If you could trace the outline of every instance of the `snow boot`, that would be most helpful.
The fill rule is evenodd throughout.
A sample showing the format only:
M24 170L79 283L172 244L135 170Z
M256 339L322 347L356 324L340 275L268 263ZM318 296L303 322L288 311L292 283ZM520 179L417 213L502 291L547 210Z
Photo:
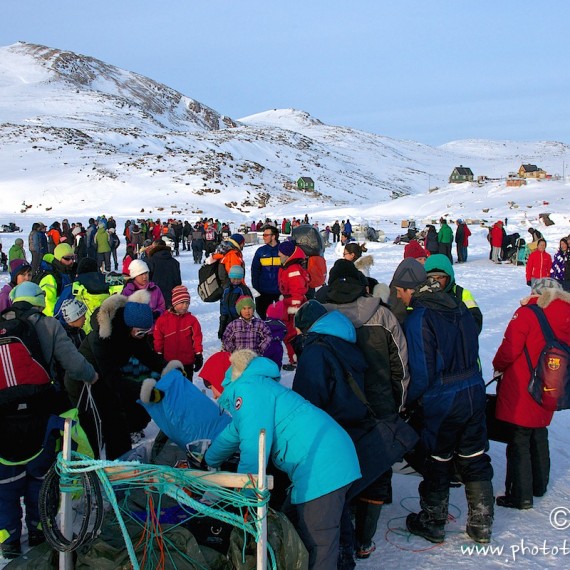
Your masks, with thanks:
M372 502L360 500L356 506L355 515L356 554L358 559L365 559L369 558L371 553L375 550L375 546L373 539L377 529L377 525L383 504L382 502Z
M20 540L14 542L8 543L0 543L0 556L7 560L11 560L18 557L22 554Z
M422 510L418 513L412 513L407 516L406 521L407 529L413 534L420 536L433 543L442 543L445 538L445 525L448 517L449 489L444 491L430 492L420 497L420 505Z
M481 543L489 543L491 538L494 513L494 498L492 485L491 481L466 482L465 489L468 506L468 515L466 529L467 534L476 542Z

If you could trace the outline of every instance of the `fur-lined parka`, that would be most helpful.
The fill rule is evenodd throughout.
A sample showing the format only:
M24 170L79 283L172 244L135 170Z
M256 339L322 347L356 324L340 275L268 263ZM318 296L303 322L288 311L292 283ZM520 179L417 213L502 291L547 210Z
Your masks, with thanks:
M292 482L291 500L293 504L305 503L341 488L360 477L358 460L353 443L346 432L327 414L291 390L279 384L280 375L277 365L269 359L257 356L253 351L241 350L233 353L230 360L232 365L226 374L223 384L224 390L218 404L232 415L232 422L215 440L205 456L208 465L216 467L235 452L240 451L239 473L255 473L258 469L258 437L261 429L266 429L266 462L270 454L275 466L288 474Z
M570 342L570 293L555 289L548 289L540 295L532 295L522 300L520 308L516 311L507 327L504 338L493 360L494 369L503 373L503 377L499 382L496 418L527 428L537 428L549 426L554 412L545 410L528 394L528 386L531 374L523 349L527 348L533 367L537 364L540 353L546 344L537 317L525 305L536 304L543 309L547 319L556 337L565 342Z

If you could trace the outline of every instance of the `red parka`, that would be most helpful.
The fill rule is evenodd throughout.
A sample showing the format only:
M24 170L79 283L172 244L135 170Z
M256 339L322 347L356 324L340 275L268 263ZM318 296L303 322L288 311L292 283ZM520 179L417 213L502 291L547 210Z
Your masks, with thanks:
M307 300L306 296L309 286L309 274L302 264L306 257L303 251L300 247L296 246L292 254L279 270L278 277L278 285L288 314L294 314L303 303Z
M526 266L526 280L529 281L533 278L537 279L539 278L550 277L550 271L552 267L552 257L545 251L535 250L529 255Z
M537 318L532 311L524 306L526 304L536 304L543 309L547 319L556 337L570 344L570 294L561 290L549 289L540 296L534 295L522 301L522 306L515 312L507 328L502 342L493 361L493 365L496 370L504 373L497 391L498 395L496 413L497 418L523 427L532 428L547 427L552 420L553 412L545 410L527 392L531 373L524 352L524 346L528 351L533 367L537 364L540 353L546 344Z
M163 355L165 360L180 360L184 365L193 364L195 360L195 355L203 352L203 338L200 324L194 315L189 312L179 315L170 310L163 313L156 321L153 333L154 341L154 350L158 353Z
M491 232L491 247L502 247L503 239L503 222L498 220L493 226Z

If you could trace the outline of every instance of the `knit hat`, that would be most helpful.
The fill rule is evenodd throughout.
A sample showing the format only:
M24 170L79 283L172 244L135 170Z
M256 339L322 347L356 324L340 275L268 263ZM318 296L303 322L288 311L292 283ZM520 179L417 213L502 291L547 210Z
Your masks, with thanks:
M145 273L149 273L149 268L147 264L143 261L139 259L136 259L130 262L129 269L129 274L131 278L134 278Z
M414 289L419 285L427 280L427 274L423 265L413 258L407 258L402 261L395 270L392 282L392 286L399 287L406 289Z
M327 311L323 305L314 299L311 299L303 304L299 309L295 315L294 320L295 327L296 327L303 331L307 331L317 320L327 313Z
M236 309L239 315L240 312L241 314L242 309L246 307L250 307L254 309L255 305L252 297L245 295L241 295L238 299L236 303Z
M237 234L232 234L229 239L232 240L240 246L242 246L243 247L245 240L244 236L242 234L238 234L236 233Z
M235 265L230 268L230 270L227 276L231 279L243 279L245 274L244 269L239 265Z
M426 258L429 256L429 252L421 246L417 240L412 240L405 246L404 253L404 259L408 258L412 258L416 259L422 257Z
M30 264L26 260L22 259L14 259L9 263L10 269L10 282L15 283L18 275L31 269Z
M125 305L123 318L126 325L131 328L136 328L145 330L150 329L153 325L153 317L151 308L148 304L132 302L127 302Z
M267 307L266 314L267 318L271 319L275 319L285 321L287 317L286 309L283 301L278 301L273 303Z
M286 240L280 243L279 242L278 249L279 253L283 254L284 256L289 257L294 253L296 245L296 242L292 240Z
M25 301L33 305L41 308L45 308L45 292L37 284L29 281L20 284L13 288L9 295L10 299L13 303L20 301Z
M549 289L556 289L561 290L563 289L561 285L557 280L550 278L541 278L534 281L531 286L531 292L536 295L540 295Z
M64 257L74 256L74 252L71 246L67 243L60 243L54 250L54 258L59 261Z
M67 299L62 303L61 308L61 312L65 322L69 324L75 322L87 313L87 306L79 300L75 299Z
M188 289L184 285L180 285L172 288L172 305L173 307L183 302L187 302L190 303L190 295Z
M210 384L220 392L223 392L222 383L225 375L231 364L230 361L230 352L221 351L214 354L207 359L198 374L198 376Z

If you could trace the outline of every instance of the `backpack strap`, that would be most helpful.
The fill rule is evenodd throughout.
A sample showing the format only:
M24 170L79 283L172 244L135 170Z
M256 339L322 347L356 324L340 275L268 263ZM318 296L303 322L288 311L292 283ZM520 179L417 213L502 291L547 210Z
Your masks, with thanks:
M543 310L535 304L525 305L529 309L536 315L544 337L547 344L553 341L558 340L553 331L545 315ZM527 348L525 345L524 352L531 375L534 368Z

